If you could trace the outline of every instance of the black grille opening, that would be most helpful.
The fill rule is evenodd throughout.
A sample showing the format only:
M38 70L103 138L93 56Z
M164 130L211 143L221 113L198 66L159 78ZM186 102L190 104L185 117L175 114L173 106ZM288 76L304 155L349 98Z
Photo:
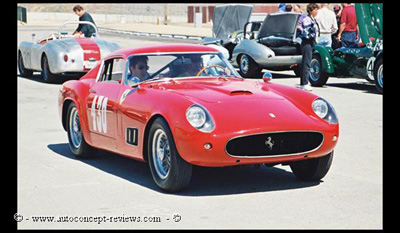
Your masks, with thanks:
M280 132L278 133L269 133L254 135L245 136L232 139L226 144L226 150L229 155L236 156L250 157L265 156L269 156L286 155L302 153L311 151L319 147L323 141L323 134L316 132Z

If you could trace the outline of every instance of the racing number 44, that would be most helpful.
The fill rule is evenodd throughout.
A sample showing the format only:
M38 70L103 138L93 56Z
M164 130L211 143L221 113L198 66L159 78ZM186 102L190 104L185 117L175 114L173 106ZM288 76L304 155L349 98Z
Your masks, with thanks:
M91 108L91 114L93 121L93 130L98 132L101 133L107 133L107 106L108 98L103 96L98 96L96 95L93 101ZM97 112L95 111L98 110Z

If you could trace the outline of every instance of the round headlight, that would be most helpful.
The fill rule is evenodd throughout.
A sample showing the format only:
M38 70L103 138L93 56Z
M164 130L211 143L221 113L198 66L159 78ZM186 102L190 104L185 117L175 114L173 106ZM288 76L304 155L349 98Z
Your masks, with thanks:
M321 99L317 99L312 103L312 107L315 113L321 118L325 118L329 111L327 103Z
M202 127L205 123L206 121L206 115L205 111L201 108L197 106L193 106L189 108L186 113L186 117L189 122L193 127L198 128Z

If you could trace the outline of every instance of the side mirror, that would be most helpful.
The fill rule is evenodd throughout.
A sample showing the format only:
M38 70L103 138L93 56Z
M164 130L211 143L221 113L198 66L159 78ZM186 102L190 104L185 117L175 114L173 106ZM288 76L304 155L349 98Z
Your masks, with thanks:
M265 83L270 82L272 79L272 74L270 72L266 72L263 74L263 78L262 78Z
M34 41L34 37L37 35L34 33L32 33L31 37L32 35L32 41Z
M140 83L140 79L137 77L132 77L128 79L128 85L133 88L137 88L138 87Z

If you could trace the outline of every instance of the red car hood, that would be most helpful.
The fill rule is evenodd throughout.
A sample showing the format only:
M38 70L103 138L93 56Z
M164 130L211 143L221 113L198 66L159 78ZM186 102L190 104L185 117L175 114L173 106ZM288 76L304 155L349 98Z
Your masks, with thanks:
M312 112L311 105L308 101L301 101L301 104L276 92L259 80L219 79L207 79L197 81L193 80L177 80L170 82L158 83L158 88L173 92L182 96L196 103L203 105L211 114L217 125L218 129L224 132L234 131L246 134L242 129L251 129L251 132L277 131L294 130L321 131L321 120Z
M178 80L166 83L160 83L159 87L166 90L171 91L192 100L198 100L209 103L216 103L235 102L243 100L268 99L283 100L283 97L271 91L260 83L260 80L256 81L243 80L239 79L227 79L221 78L205 79L196 81L195 79L185 80Z

